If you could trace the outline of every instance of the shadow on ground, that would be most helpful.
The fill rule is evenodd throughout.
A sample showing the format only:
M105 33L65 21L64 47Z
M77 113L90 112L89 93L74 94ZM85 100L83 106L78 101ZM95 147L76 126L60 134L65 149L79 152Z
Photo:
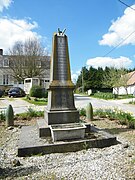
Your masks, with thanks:
M13 177L11 178L26 176L28 175L39 171L39 168L36 166L25 167L19 166L20 167L7 168L9 167L2 169L4 168L0 168L0 179L4 179L8 177Z
M103 128L105 129L101 129L112 134L119 134L124 132L135 131L135 130L127 128Z

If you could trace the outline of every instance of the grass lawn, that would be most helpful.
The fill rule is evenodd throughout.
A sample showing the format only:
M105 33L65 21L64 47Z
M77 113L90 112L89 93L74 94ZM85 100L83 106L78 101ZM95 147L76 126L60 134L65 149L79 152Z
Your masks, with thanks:
M29 98L29 99L25 97L25 98L22 99L32 104L42 106L47 105L47 98Z

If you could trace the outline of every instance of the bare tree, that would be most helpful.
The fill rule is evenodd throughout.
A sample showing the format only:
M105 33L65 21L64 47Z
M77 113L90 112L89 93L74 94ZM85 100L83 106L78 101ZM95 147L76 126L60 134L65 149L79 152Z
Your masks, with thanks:
M41 76L44 71L44 70L49 68L49 60L48 53L46 52L41 44L37 38L33 38L35 39L28 39L24 42L16 42L12 49L9 49L9 64L10 70L11 68L13 72L12 76L19 82L23 81L26 78L30 78L34 77Z

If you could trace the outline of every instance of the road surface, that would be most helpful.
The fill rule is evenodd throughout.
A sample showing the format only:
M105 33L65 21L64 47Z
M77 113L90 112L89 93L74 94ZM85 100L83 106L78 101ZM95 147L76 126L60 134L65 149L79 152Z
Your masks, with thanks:
M98 108L116 108L120 109L124 111L132 112L135 117L135 106L127 103L133 99L117 100L106 100L98 99L86 96L83 96L75 94L75 105L78 109L86 107L89 102L93 105L93 109ZM20 98L0 98L0 110L5 110L10 103L13 107L15 114L18 113L26 112L30 107L36 110L44 110L44 106L36 106L29 103L25 101ZM134 100L135 102L135 99Z
M93 107L93 109L102 108L113 108L122 109L120 110L131 112L135 117L135 105L129 104L128 105L129 101L130 101L134 100L135 102L135 97L134 99L130 99L114 100L106 100L94 98L86 96L83 96L75 94L75 104L77 108L79 108L86 107L89 102L91 102L91 103Z

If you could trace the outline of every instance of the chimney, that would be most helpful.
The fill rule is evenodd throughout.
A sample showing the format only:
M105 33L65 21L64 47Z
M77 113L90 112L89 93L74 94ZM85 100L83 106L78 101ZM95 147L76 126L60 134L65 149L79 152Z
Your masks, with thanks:
M3 49L0 49L0 55L3 55Z

